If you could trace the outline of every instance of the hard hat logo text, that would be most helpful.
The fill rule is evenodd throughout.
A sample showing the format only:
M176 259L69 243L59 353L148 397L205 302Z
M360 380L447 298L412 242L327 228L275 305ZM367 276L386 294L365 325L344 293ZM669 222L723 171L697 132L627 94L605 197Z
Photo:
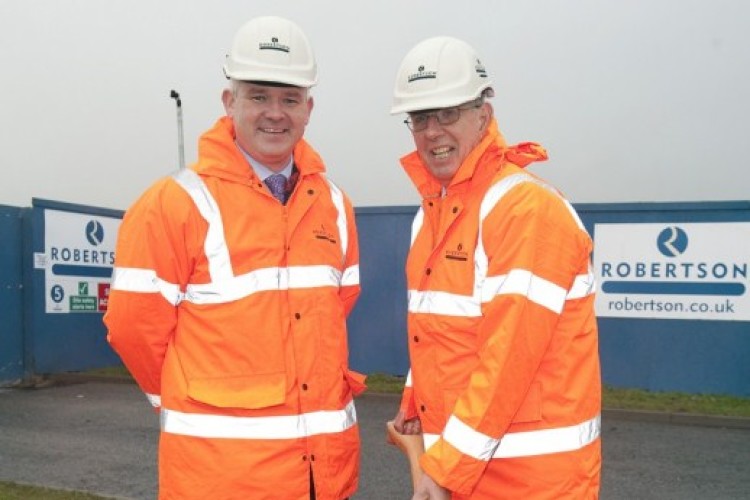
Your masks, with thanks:
M284 45L279 43L277 37L273 37L270 42L259 42L259 50L275 50L287 53L291 50L288 45Z

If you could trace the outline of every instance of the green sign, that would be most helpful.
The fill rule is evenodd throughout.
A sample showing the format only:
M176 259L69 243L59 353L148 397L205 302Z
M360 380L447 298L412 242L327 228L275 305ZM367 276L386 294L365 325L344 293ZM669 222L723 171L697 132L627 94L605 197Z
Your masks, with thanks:
M70 311L73 312L93 311L97 311L97 298L92 296L70 296Z

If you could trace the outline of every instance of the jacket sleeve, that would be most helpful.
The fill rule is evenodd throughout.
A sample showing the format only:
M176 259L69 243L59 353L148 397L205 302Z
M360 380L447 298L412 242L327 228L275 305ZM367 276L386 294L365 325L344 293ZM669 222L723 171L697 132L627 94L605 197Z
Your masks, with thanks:
M344 269L342 275L342 283L339 294L344 306L347 316L350 314L360 294L359 249L358 236L354 211L352 204L348 197L344 195L347 226L347 250L344 259Z
M190 268L189 241L185 234L187 210L192 204L186 194L169 178L158 183L145 193L126 213L119 229L108 309L104 319L108 332L107 339L155 408L161 406L161 369L167 347L175 331L177 306L185 289Z
M478 363L471 374L469 384L459 397L440 437L421 459L423 470L443 486L460 494L470 494L510 425L524 413L522 407L551 341L569 289L583 261L588 259L591 246L589 236L578 226L577 217L569 211L569 206L559 195L534 182L525 182L513 188L499 200L483 222L481 236L488 260L487 275L482 288L483 318L478 331L479 354Z
M406 420L410 420L418 416L413 390L411 376L411 369L410 369L406 378L404 389L403 389L401 401L399 409L403 412Z

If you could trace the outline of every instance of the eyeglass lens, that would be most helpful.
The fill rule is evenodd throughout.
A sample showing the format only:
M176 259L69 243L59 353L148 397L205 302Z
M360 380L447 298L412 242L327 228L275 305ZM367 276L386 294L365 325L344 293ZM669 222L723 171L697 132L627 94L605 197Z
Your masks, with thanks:
M434 116L440 125L449 125L456 122L460 118L461 110L481 106L481 98L458 107L445 108L430 112L414 113L404 121L412 131L417 132L425 130L428 125L430 117Z

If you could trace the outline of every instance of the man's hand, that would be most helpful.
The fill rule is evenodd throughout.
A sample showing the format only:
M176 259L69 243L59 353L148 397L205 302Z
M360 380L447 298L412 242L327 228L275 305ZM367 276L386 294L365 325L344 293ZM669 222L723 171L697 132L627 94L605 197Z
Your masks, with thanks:
M437 484L433 479L426 474L422 474L420 481L415 490L412 500L450 500L451 496L450 491Z
M399 411L394 419L394 427L399 433L409 435L422 434L421 423L418 417L409 420L405 420L405 415L403 411Z

